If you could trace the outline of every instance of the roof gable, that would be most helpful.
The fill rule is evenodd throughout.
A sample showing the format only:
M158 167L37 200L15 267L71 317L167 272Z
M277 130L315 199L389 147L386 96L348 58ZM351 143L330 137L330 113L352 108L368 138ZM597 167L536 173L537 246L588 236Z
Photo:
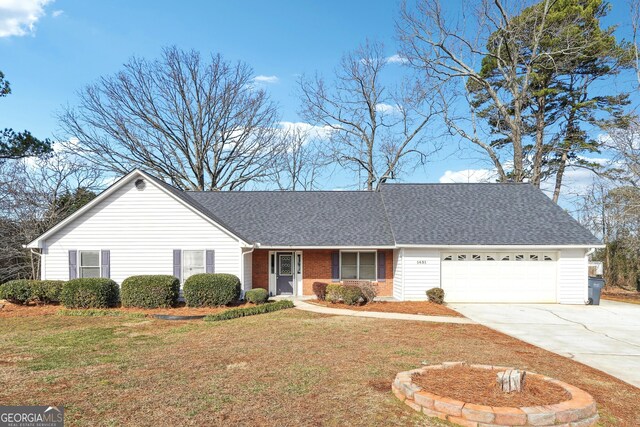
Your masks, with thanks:
M140 170L134 170L121 178L115 182L96 197L80 209L68 217L59 222L25 246L31 248L40 247L40 243L83 215L105 200L125 185L137 178L143 178L149 180L168 195L186 207L235 238L246 243L245 239L220 221L210 212L190 199L185 193L146 173Z

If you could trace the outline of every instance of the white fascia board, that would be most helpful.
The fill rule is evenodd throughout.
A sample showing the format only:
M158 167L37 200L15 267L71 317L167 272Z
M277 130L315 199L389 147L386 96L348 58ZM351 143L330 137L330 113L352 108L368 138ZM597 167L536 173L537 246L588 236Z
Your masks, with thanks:
M287 246L279 245L273 246L261 245L257 245L255 249L267 249L271 250L290 249L297 249L301 250L306 249L325 249L348 250L353 250L364 249L368 250L381 249L395 249L397 246L389 245L360 246Z
M491 250L502 249L511 250L534 249L560 249L579 248L583 249L600 248L605 248L604 244L596 245L521 245L425 245L405 244L396 245L399 248L429 248L438 249L440 248L449 250L466 249Z

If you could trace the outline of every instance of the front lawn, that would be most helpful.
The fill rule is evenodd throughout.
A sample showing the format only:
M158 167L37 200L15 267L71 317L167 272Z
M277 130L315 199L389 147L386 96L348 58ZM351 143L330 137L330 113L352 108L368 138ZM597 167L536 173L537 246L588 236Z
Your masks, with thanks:
M477 325L442 324L322 315L294 310L287 310L222 322L171 322L146 318L45 316L2 318L0 322L0 403L9 405L30 404L65 404L67 425L335 425L441 425L436 421L417 414L396 399L390 391L390 385L397 372L442 361L463 360L473 363L512 365L542 373L576 385L591 393L598 401L603 426L640 425L640 390L593 369Z

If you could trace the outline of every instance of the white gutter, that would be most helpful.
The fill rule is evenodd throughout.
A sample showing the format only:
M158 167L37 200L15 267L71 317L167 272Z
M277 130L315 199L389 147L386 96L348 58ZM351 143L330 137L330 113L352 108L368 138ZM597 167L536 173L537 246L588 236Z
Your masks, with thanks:
M518 250L530 248L539 249L558 249L579 248L592 249L605 247L605 245L430 245L408 244L402 244L395 246L398 248L424 248L435 249L439 248L452 249L487 249L491 250L500 249L511 249Z

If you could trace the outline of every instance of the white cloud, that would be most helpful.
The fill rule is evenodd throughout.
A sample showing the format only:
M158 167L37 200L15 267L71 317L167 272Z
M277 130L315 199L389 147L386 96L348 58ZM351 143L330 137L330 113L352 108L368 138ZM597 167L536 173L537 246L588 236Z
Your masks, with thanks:
M400 111L398 106L396 106L384 103L380 103L376 104L376 111L383 113L387 113L392 114Z
M0 0L0 37L23 36L33 34L35 30L35 26L39 19L45 15L45 6L54 0Z
M439 178L439 183L467 183L490 182L496 182L497 174L495 170L487 169L464 169L466 170L453 171L449 170L445 171L444 175Z
M318 126L312 125L308 123L302 122L293 122L283 121L279 123L282 129L285 131L292 129L298 129L307 133L309 140L314 139L328 139L332 130L329 126Z
M269 76L263 75L257 75L253 80L258 83L267 83L271 84L276 83L280 80L279 79L278 77L274 75Z
M408 62L408 59L398 54L394 54L394 55L387 57L386 59L388 63L398 63L402 64Z
M52 12L52 17L56 18L60 16L64 13L64 10L56 10Z

